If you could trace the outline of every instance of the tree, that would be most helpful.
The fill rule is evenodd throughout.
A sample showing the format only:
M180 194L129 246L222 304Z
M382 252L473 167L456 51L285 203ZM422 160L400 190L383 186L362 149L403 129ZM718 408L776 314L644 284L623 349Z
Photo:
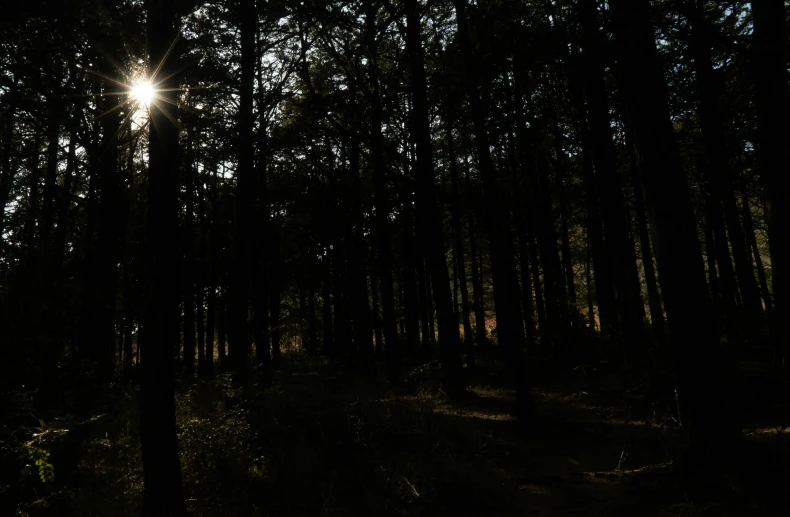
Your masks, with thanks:
M178 31L174 28L175 16L173 1L165 0L151 0L148 5L147 28L150 68L158 71L151 79L156 85L158 100L150 105L148 213L146 219L147 241L147 261L145 333L141 398L141 434L144 484L143 515L154 517L185 515L175 421L173 365L172 356L178 342L178 301L176 248L178 224L178 131L175 122L175 52Z
M734 454L735 430L731 421L721 419L726 412L723 376L724 367L711 299L706 282L701 250L686 176L683 169L669 113L667 88L656 47L649 3L645 0L616 0L611 3L621 80L621 93L627 110L628 122L633 127L636 147L639 151L639 165L644 183L651 225L655 230L655 243L659 276L665 303L671 351L676 374L681 420L689 440L686 465L692 470L711 468L710 459Z

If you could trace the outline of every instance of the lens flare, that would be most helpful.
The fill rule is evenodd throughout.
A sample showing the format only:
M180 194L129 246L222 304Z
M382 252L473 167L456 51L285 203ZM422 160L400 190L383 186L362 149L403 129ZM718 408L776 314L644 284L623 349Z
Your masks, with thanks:
M155 94L153 84L149 81L141 81L132 85L130 92L131 98L141 105L146 107L150 105L154 98Z

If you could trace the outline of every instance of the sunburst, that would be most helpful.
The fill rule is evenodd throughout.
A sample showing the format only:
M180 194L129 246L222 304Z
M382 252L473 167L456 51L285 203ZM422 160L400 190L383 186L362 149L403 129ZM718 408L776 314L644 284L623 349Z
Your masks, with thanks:
M156 94L155 88L153 84L150 80L138 80L130 86L129 92L130 98L140 106L145 107L149 107L151 103L154 99Z

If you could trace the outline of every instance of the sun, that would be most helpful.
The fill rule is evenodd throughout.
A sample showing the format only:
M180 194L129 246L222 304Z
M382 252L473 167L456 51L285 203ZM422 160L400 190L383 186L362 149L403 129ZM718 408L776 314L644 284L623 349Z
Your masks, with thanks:
M151 104L155 96L155 92L153 84L149 81L140 81L133 84L130 89L130 97L140 105L147 107Z

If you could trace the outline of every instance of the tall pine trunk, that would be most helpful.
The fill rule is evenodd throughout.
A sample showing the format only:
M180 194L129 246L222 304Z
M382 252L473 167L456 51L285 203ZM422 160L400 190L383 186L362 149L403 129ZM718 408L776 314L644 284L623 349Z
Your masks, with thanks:
M182 516L186 514L182 488L176 429L173 369L173 351L179 337L178 320L177 250L178 218L178 130L175 124L175 105L174 54L167 52L176 36L172 1L152 0L148 5L147 36L151 62L148 69L159 70L156 82L160 90L158 95L166 100L151 105L149 131L149 183L146 223L147 240L146 245L147 271L145 295L145 337L142 367L140 432L141 438L144 488L142 514L147 517Z
M447 263L445 256L443 229L443 212L438 202L433 170L433 150L431 140L424 58L421 36L421 21L417 11L417 0L405 0L407 27L407 43L410 66L413 103L412 116L412 132L416 146L416 169L418 224L417 230L418 240L424 250L435 302L441 362L444 375L444 390L452 396L459 396L466 389L461 358L458 322L453 306Z
M786 190L783 186L786 166L790 159L787 143L790 138L787 121L790 104L788 97L788 30L786 24L786 9L784 0L756 0L751 3L754 24L753 49L753 72L758 131L756 145L757 166L766 196L766 212L771 262L774 314L771 331L777 354L777 363L786 377L790 371L790 334L780 315L787 314L790 295L790 273L788 265L790 258L790 212L786 200Z
M521 308L521 304L513 243L510 233L509 215L505 208L504 197L500 189L498 174L492 161L488 134L486 126L477 68L477 58L469 32L465 0L454 0L458 29L465 70L467 88L474 128L475 138L482 182L486 225L489 237L494 296L499 341L504 349L506 362L515 386L520 418L526 422L534 420L534 408L525 366L523 362L523 353L526 345Z
M651 222L655 230L658 265L665 303L671 347L677 379L678 398L682 424L689 439L689 445L683 462L690 473L705 469L712 475L720 474L718 467L722 458L734 454L737 437L734 425L729 421L722 376L725 369L720 351L721 344L716 328L713 308L706 281L700 243L686 175L683 169L670 117L667 86L654 39L654 30L650 17L650 3L646 0L611 0L615 39L617 45L622 94L630 123L633 127Z

